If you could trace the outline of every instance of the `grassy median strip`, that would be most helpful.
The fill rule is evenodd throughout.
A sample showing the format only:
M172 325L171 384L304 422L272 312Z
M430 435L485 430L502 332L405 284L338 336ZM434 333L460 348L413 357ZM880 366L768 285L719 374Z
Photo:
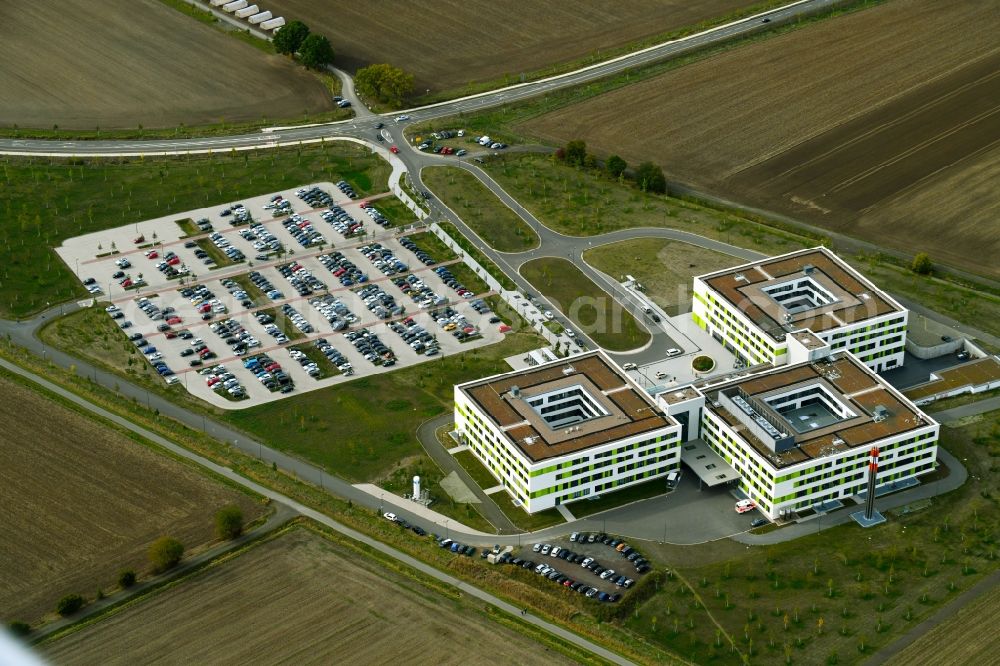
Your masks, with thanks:
M432 258L438 262L448 261L457 257L454 251L450 248L435 234L429 231L425 231L406 236L411 240L421 249L428 253Z
M288 350L297 350L303 353L307 358L318 366L320 373L315 379L318 380L340 375L341 371L323 354L310 343L289 347Z
M562 258L540 258L523 264L520 269L522 276L526 279L584 332L603 348L613 351L625 351L637 348L649 342L650 335L629 312L625 310L605 291L599 287L572 263Z
M439 223L439 225L459 246L463 251L481 266L488 273L499 282L504 289L510 290L514 290L516 287L515 283L494 263L489 259L467 238L452 224L447 222Z
M208 267L211 271L223 267L234 265L235 262L207 238L202 238L195 241L198 247L206 252L210 258L214 261L214 265Z
M304 337L304 335L279 308L265 308L267 309L256 310L253 315L263 314L268 315L273 318L273 324L291 341L296 341Z
M493 249L504 252L521 252L537 247L539 243L537 234L512 210L471 173L455 167L431 167L421 171L421 177L429 188Z

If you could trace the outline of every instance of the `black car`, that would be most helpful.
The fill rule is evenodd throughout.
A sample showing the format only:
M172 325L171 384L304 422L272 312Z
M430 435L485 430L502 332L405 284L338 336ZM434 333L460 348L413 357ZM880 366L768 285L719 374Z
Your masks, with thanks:
M763 518L755 518L751 523L751 528L761 527L767 524L769 522Z

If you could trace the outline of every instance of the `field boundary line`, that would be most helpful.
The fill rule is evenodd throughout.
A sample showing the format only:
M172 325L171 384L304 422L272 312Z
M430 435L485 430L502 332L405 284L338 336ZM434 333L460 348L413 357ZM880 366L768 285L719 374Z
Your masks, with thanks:
M178 567L158 575L143 583L139 583L122 598L117 600L109 597L110 602L104 606L94 608L92 612L71 621L67 625L51 627L47 632L44 626L31 642L32 645L44 645L61 639L126 610L182 583L206 570L227 562L258 545L269 541L283 534L293 527L299 518L293 518L268 528L261 526L258 533L248 533L243 541L222 542L221 546L232 546L214 554L205 551L186 563L182 562ZM276 512L269 519L283 520Z

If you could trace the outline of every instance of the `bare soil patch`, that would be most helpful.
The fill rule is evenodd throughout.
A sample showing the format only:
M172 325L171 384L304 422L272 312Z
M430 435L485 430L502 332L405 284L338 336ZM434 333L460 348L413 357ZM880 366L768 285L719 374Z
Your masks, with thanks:
M520 129L555 142L581 137L600 154L618 153L633 163L650 158L664 166L670 177L716 194L791 215L827 228L906 251L927 251L936 259L995 277L1000 274L1000 226L995 223L1000 201L992 180L1000 168L1000 74L999 16L993 3L971 0L943 3L930 0L898 0L726 52L629 87L527 121Z
M196 470L145 447L6 378L0 376L0 423L0 456L4 461L3 481L0 485L0 502L6 508L0 545L0 606L4 620L34 621L53 609L58 598L76 592L88 597L115 584L118 570L125 568L147 569L146 549L156 538L169 534L181 540L189 550L214 540L213 513L219 508L233 501L241 506L248 521L260 515L263 508L249 497L208 478Z
M5 36L0 42L0 126L72 129L152 128L291 117L333 109L332 99L319 79L282 57L266 53L195 20L155 0L63 0L59 2L6 2L0 11Z
M466 84L509 77L511 83L518 81L521 75L716 17L753 4L747 0L633 0L625 3L602 0L580 0L570 3L493 2L485 0L423 0L362 3L339 0L272 0L266 6L276 14L301 20L331 39L339 66L353 70L372 63L389 62L415 74L417 94L463 88Z
M122 664L149 663L168 653L174 663L229 664L264 663L328 664L333 663L387 664L392 663L463 664L492 662L502 653L505 662L520 664L566 664L568 660L524 637L487 620L468 603L432 592L413 580L381 569L306 529L297 529L253 548L234 560L213 567L183 584L54 643L47 654L57 664Z

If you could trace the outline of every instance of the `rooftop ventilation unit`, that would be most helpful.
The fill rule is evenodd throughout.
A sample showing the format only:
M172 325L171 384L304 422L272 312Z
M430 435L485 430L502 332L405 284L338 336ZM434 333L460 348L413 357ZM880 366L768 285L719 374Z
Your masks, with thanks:
M889 415L887 408L882 405L877 405L873 411L873 418L875 422L880 422L885 420Z
M515 398L519 398L521 394L520 390L518 386L515 385L511 387L510 392L511 396Z
M871 298L870 294L866 292L862 292L859 296L861 299L866 301L871 299L869 298Z
M734 275L734 280L737 281L745 281L749 282L748 278L742 273L738 273Z
M803 271L806 275L811 274L815 271L815 267L811 264L807 264L803 267Z
M569 365L562 370L562 375L567 376L576 372L574 367L571 365Z
M534 436L529 436L524 438L523 442L525 445L529 445L534 444L536 439L538 439Z

